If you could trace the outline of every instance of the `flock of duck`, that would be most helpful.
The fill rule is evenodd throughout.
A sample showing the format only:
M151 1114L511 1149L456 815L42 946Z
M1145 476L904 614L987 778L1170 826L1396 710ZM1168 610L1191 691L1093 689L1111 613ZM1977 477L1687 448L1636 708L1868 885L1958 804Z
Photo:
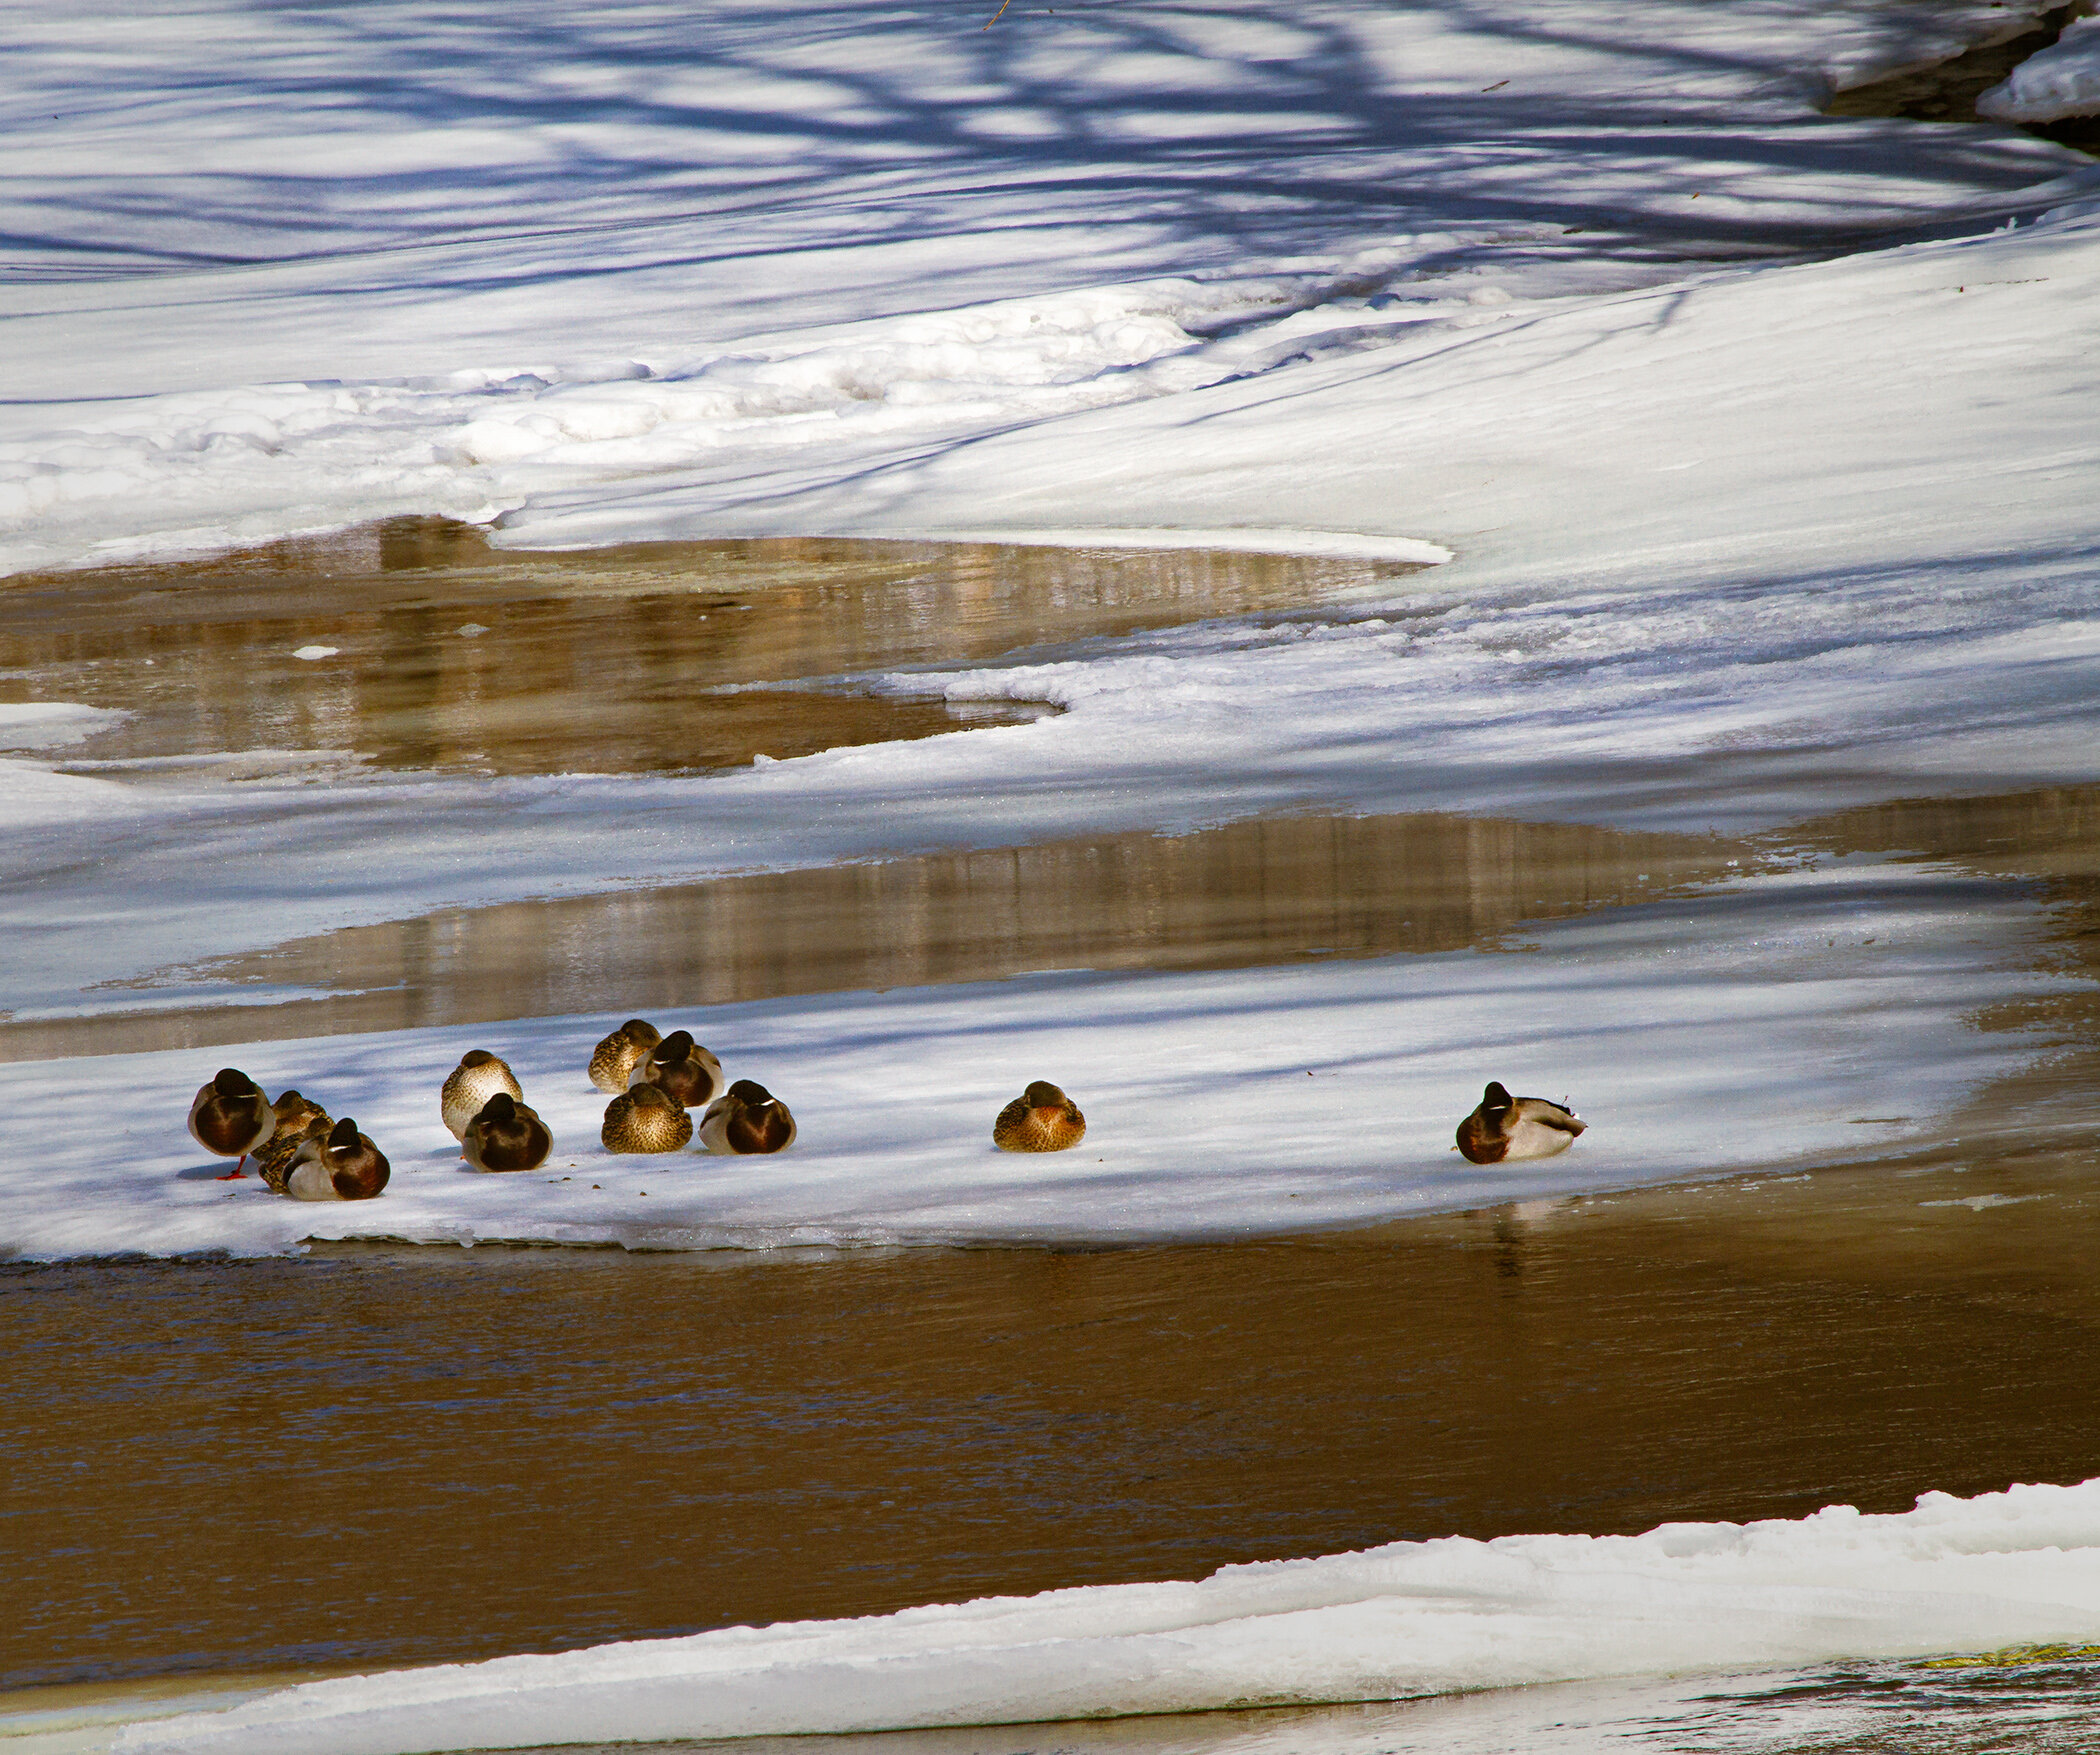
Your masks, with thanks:
M681 1152L698 1136L701 1149L716 1155L758 1155L782 1152L796 1140L796 1124L786 1105L754 1080L725 1083L721 1061L683 1028L663 1037L649 1022L635 1017L601 1040L587 1069L596 1088L611 1094L599 1136L606 1151L626 1156ZM208 1152L239 1161L221 1180L242 1179L250 1155L268 1188L290 1198L313 1201L375 1199L391 1179L390 1161L350 1117L336 1118L294 1088L272 1100L248 1074L227 1067L199 1089L189 1111L188 1131ZM440 1115L473 1170L498 1173L536 1170L553 1151L552 1131L529 1105L511 1068L495 1054L478 1049L467 1052L441 1086ZM1499 1082L1488 1083L1481 1103L1458 1125L1455 1148L1472 1164L1490 1164L1552 1156L1570 1146L1586 1125L1560 1103L1513 1095ZM991 1129L994 1146L1011 1152L1056 1152L1076 1146L1086 1134L1085 1116L1059 1086L1039 1079L1000 1111Z

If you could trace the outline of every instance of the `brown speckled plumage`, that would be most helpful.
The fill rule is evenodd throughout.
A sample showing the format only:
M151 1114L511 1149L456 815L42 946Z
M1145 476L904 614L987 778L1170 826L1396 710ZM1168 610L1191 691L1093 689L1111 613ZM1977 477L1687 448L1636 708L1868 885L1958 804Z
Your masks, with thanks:
M271 1137L253 1153L258 1169L267 1184L276 1192L284 1193L286 1180L297 1152L311 1124L317 1121L323 1124L324 1132L333 1125L333 1119L319 1106L294 1089L283 1092L273 1103L276 1125Z
M1082 1113L1060 1088L1046 1081L1034 1081L1026 1089L1023 1095L1007 1105L1000 1113L993 1127L993 1140L998 1149L1015 1152L1048 1152L1069 1149L1084 1137L1086 1123Z
M609 1094L617 1094L626 1091L635 1064L661 1043L661 1035L651 1023L639 1018L631 1018L599 1042L589 1062L588 1074L596 1088Z
M686 1110L658 1086L643 1083L614 1098L606 1107L600 1140L608 1152L629 1155L658 1154L679 1151L691 1141L694 1124Z
M467 1124L480 1112L490 1097L501 1091L520 1101L524 1092L507 1064L492 1053L479 1049L468 1051L444 1083L441 1093L441 1114L445 1126L455 1139L463 1139Z

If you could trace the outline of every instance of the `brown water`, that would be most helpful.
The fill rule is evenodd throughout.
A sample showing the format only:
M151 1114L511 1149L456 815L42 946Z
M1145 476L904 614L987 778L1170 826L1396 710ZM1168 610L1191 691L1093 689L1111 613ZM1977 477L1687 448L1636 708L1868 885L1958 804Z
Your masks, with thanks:
M1898 117L1922 121L1975 124L1980 121L1974 105L1983 92L2008 77L2014 68L2034 54L2054 44L2069 22L2086 8L2068 3L2047 11L2036 26L1932 66L1904 70L1875 81L1837 93L1826 106L1825 114L1843 117ZM2100 153L2100 117L2071 117L2057 122L2025 125L2024 131L2088 153Z
M474 1658L750 1621L879 1612L933 1599L1197 1574L1221 1564L1444 1534L1637 1530L1668 1519L1798 1516L1833 1500L1898 1511L1927 1486L1959 1493L2100 1471L2099 1015L2071 988L2036 1009L1977 1022L2044 1024L2057 1052L1973 1101L1938 1145L1900 1163L1421 1220L1349 1235L1102 1252L998 1251L636 1257L576 1251L322 1249L307 1261L0 1265L0 1331L12 1392L0 1404L0 1711L37 1688L186 1674L221 1678ZM266 1035L974 978L1047 965L1186 967L1503 943L1517 924L1696 888L1790 851L1923 857L1930 880L1993 894L2020 885L2054 908L2045 959L2100 975L2100 787L1987 799L1911 801L1826 818L1758 845L1431 817L1253 823L1176 839L1135 835L444 915L303 941L211 970L233 988L292 982L337 990L326 1025L294 1006L7 1031L15 1057ZM514 741L499 691L467 737L441 714L530 567L579 568L545 589L563 629L669 594L662 555L487 561L442 530L372 534L311 598L345 619L309 623L266 558L191 602L171 583L79 575L0 602L30 693L135 707L127 758L296 743L300 661L252 683L238 659L426 627L388 650L447 679L418 706L385 678L346 708L333 749L416 765ZM849 549L782 545L777 599L755 646L695 644L688 661L728 681L837 673L1256 603L1263 581L1194 586L1121 589L1091 561L1067 611L965 585L958 557ZM1212 1725L932 1736L924 1752L1209 1747L1240 1732ZM528 637L512 642L573 750L609 697L602 674L574 681ZM748 947L705 972L664 971L651 947L688 932ZM1271 1716L1251 1730L1289 1748L1293 1721ZM1277 607L1309 586L1276 574Z
M508 774L691 772L1040 716L1043 707L894 700L850 689L752 687L928 663L974 663L1037 647L1211 617L1299 609L1418 569L1399 563L1162 551L1112 553L980 544L787 539L643 545L570 555L492 551L476 528L435 520L409 519L192 563L23 575L0 582L0 698L78 702L127 711L128 721L65 752L80 770L146 776L207 757L229 779L323 760ZM293 654L314 646L337 650L310 662Z
M472 909L343 930L173 972L159 979L324 989L331 996L269 1005L219 1005L0 1024L0 1059L30 1059L609 1010L664 1011L781 995L990 979L1043 968L1224 968L1329 955L1362 956L1496 944L1513 926L1651 898L1688 883L1713 881L1755 867L1761 856L1746 845L1702 837L1420 814L1369 818L1306 817L1250 821L1178 837L1131 833ZM706 944L704 960L665 951Z
M1718 1185L1445 1218L1334 1238L1100 1252L891 1252L795 1260L552 1251L321 1251L317 1259L232 1265L111 1263L0 1269L11 1393L0 1407L0 1520L14 1603L0 1623L0 1684L480 1657L742 1622L879 1612L929 1600L1194 1574L1231 1561L1336 1551L1406 1537L1544 1530L1633 1531L1670 1518L1797 1516L1833 1501L1902 1510L1926 1484L1958 1493L2092 1473L2100 1453L2100 1264L2089 1152L2016 1163ZM1993 1193L2010 1205L1923 1205Z

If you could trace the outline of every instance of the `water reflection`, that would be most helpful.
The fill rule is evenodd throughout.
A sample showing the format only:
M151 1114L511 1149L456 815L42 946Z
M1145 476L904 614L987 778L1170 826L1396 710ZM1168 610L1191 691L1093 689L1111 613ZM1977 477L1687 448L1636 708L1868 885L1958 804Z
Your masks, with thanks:
M1250 821L1178 837L1142 833L735 878L601 896L498 905L339 931L145 980L333 990L325 999L0 1025L0 1057L17 1059L610 1010L666 1011L783 995L988 979L1041 968L1224 968L1303 958L1436 951L1494 943L1516 925L1624 903L1745 871L1758 857L1742 845L1698 837L1421 814L1364 818L1307 817Z
M2021 1200L1982 1211L1926 1202L1965 1192L1979 1172L1867 1170L1568 1201L1315 1239L1098 1251L872 1251L792 1257L328 1248L306 1261L0 1267L11 1393L0 1406L0 1527L15 1591L0 1625L0 1687L194 1671L437 1662L749 1622L876 1613L928 1601L1197 1574L1231 1561L1342 1551L1404 1537L1644 1529L1664 1520L1801 1516L1833 1501L1900 1511L1927 1485L1958 1493L2089 1475L2100 1437L2093 1325L2100 1282L2089 1152L1991 1170Z
M203 562L25 576L0 586L0 681L13 698L77 701L129 711L130 721L67 752L82 766L257 751L330 751L394 769L464 769L508 774L690 772L1036 716L1044 708L900 701L847 692L752 690L747 685L925 664L973 663L1040 646L1211 617L1303 609L1414 569L1399 563L1155 550L1119 553L997 545L791 540L663 544L555 555L492 551L473 527L413 519Z

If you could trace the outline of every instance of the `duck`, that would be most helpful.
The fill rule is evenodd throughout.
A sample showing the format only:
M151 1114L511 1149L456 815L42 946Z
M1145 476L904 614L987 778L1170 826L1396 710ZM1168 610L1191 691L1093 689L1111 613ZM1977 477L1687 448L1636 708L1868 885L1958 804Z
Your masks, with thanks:
M631 1018L597 1044L589 1063L588 1072L594 1086L611 1096L626 1091L634 1065L662 1042L662 1036L653 1025L641 1018Z
M1000 1150L1019 1152L1048 1152L1068 1149L1079 1144L1085 1133L1085 1116L1057 1085L1039 1079L1028 1084L1023 1095L1004 1107L993 1125L993 1141Z
M375 1199L385 1188L391 1175L389 1162L368 1137L360 1133L353 1118L344 1117L325 1131L320 1120L309 1124L285 1181L284 1192L293 1198L310 1201Z
M497 1091L464 1130L462 1155L475 1170L490 1172L522 1171L537 1168L550 1155L552 1133L534 1110L516 1101L508 1092Z
M490 1097L499 1091L507 1092L515 1101L522 1101L523 1091L508 1065L497 1056L485 1050L476 1049L466 1052L441 1089L441 1112L444 1124L455 1139L463 1139L467 1124L477 1116Z
M683 1107L695 1110L703 1109L723 1088L724 1082L720 1060L704 1046L698 1045L689 1031L680 1029L662 1040L655 1048L636 1061L629 1075L629 1089L646 1082L660 1087Z
M197 1092L188 1115L188 1131L199 1144L218 1157L237 1157L236 1167L218 1180L244 1179L246 1157L270 1138L276 1127L276 1114L260 1086L239 1069L223 1068Z
M333 1119L319 1106L294 1089L289 1089L275 1099L272 1106L277 1121L272 1134L253 1154L264 1181L276 1192L282 1193L294 1158L310 1125L318 1120L327 1128L333 1127Z
M672 1153L686 1147L693 1135L693 1119L665 1089L645 1082L614 1098L606 1107L600 1140L608 1152L626 1155Z
M751 1155L775 1153L785 1149L796 1139L797 1127L787 1107L756 1081L741 1079L731 1084L726 1094L708 1108L698 1131L702 1146L708 1153L720 1155Z
M1498 1081L1487 1083L1481 1104L1459 1124L1456 1133L1457 1148L1469 1162L1480 1165L1550 1157L1567 1149L1587 1125L1566 1108L1543 1098L1515 1097Z

